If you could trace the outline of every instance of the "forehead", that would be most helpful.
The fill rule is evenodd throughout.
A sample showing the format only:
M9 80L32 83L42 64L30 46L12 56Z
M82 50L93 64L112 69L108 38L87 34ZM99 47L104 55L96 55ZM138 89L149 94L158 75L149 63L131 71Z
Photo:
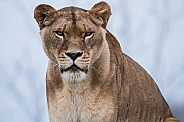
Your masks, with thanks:
M90 30L88 29L92 30L94 29L95 23L93 23L93 22L90 18L89 12L86 12L88 11L80 8L74 7L68 7L66 8L65 8L58 10L58 16L57 20L54 25L55 25L57 29L58 28L64 29L64 28L68 30L69 28L69 30L74 27L83 31Z

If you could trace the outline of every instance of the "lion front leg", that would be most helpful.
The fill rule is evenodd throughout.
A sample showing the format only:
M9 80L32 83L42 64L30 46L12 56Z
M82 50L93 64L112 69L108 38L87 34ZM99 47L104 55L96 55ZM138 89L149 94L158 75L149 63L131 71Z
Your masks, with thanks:
M159 122L179 122L181 121L173 117L167 117L163 119Z

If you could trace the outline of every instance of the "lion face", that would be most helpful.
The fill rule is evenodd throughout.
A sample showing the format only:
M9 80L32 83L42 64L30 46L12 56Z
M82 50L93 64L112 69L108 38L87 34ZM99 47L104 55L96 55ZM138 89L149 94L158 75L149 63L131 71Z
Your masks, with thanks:
M73 18L68 18L67 15L71 13L66 13L66 15L67 16L61 17L49 27L49 34L48 34L44 36L44 40L47 41L51 42L52 48L51 52L54 57L59 65L59 67L62 77L66 80L71 82L75 81L76 82L82 81L85 77L91 65L95 62L97 58L97 54L100 53L100 49L103 41L103 36L101 30L93 23L87 18L82 17L80 20L79 21L77 17L75 22L74 22ZM81 17L80 15L75 15L78 17Z
M104 47L106 31L105 32L105 27L108 20L107 13L110 17L110 7L108 12L106 7L105 11L103 8L99 9L99 6L95 6L89 11L84 10L79 8L72 7L64 8L58 11L48 5L39 5L35 10L35 17L40 27L40 32L42 39L45 52L50 59L55 62L61 74L62 80L69 82L78 82L83 81L88 73L93 64L99 57Z

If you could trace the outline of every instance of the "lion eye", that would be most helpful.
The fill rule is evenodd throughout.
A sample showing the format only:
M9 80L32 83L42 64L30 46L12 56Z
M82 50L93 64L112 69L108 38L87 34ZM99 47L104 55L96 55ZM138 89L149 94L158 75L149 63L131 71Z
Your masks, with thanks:
M59 31L55 31L55 35L60 38L63 38L65 36L64 33L65 32Z
M84 37L85 38L91 38L93 36L94 32L85 32Z

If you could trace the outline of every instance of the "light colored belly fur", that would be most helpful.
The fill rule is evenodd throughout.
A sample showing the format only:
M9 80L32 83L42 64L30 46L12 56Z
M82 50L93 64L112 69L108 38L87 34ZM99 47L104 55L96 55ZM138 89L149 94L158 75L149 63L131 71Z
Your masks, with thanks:
M56 91L56 97L53 99L51 99L55 102L50 102L49 108L50 120L52 122L99 122L110 122L114 120L114 103L112 95L106 92L102 92L102 93L98 90L95 91L85 90L79 92L74 90L71 91L67 89L63 89L62 91Z

